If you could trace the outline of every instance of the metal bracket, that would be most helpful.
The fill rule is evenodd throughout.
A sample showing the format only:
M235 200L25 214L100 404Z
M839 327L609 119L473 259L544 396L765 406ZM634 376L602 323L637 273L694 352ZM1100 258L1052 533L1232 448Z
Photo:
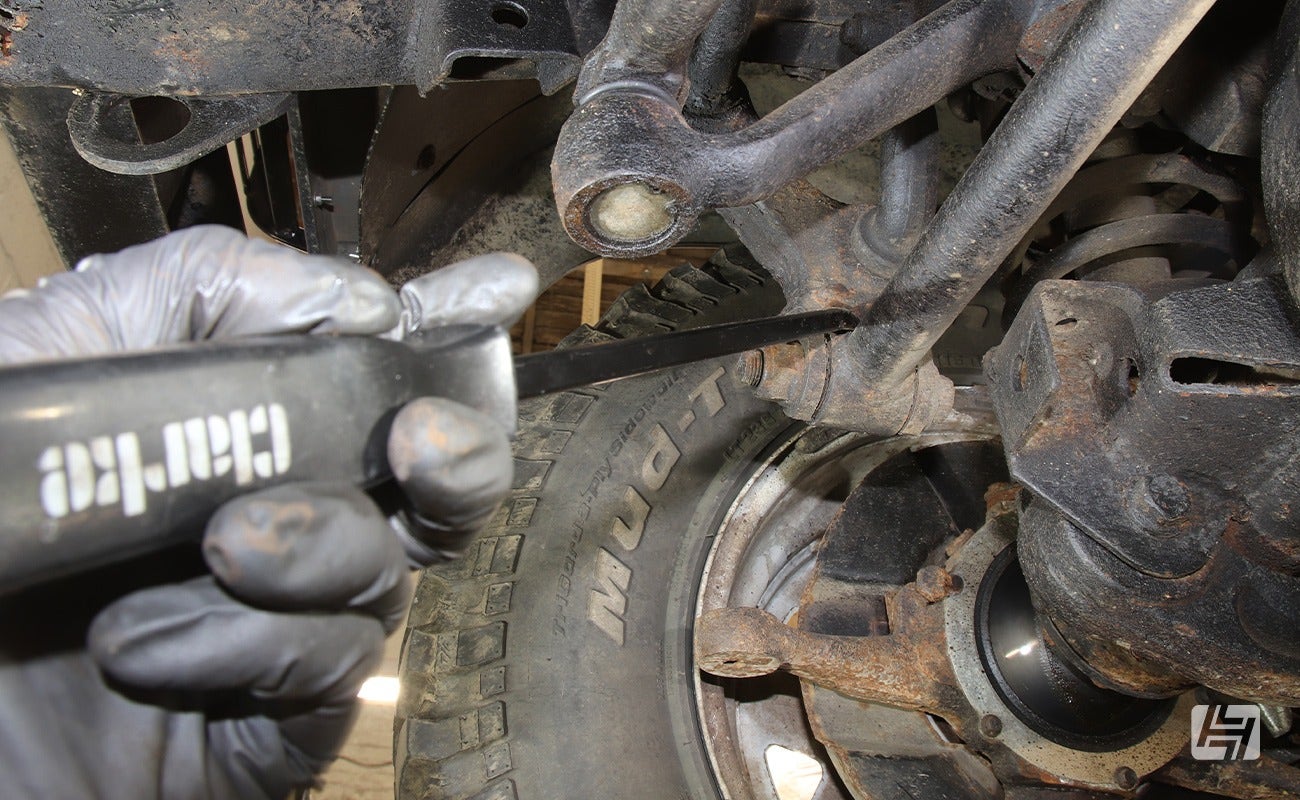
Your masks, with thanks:
M532 61L545 92L555 92L577 74L579 40L589 47L602 31L607 15L590 3L576 20L563 0L356 0L346 3L323 3L318 0L282 0L270 4L257 0L170 0L160 8L117 0L23 0L22 28L5 32L4 53L0 60L0 85L77 87L90 91L136 96L216 96L386 85L417 85L423 92L450 75L454 62L467 57ZM509 77L532 77L523 66Z
M112 252L159 237L168 231L166 215L156 182L152 178L112 174L86 163L63 132L70 104L77 99L70 91L59 89L17 88L0 87L0 131L8 136L45 221L67 266L71 266L92 253Z
M426 75L416 75L416 85L425 92L450 76L457 60L467 58L521 59L535 61L537 78L543 94L551 95L576 78L580 65L567 6L560 0L461 0L430 5L418 24L430 33L427 37L428 56L421 61L431 67Z
M1086 664L1111 686L1142 694L1199 683L1235 697L1292 706L1300 696L1300 651L1293 635L1300 626L1300 534L1293 515L1300 458L1300 336L1295 329L1297 310L1280 276L1187 288L1187 283L1147 287L1145 293L1119 284L1083 281L1045 281L1032 293L1003 342L985 361L1012 475L1035 496L1021 521L1017 550L1034 599Z
M1286 433L1300 425L1296 402L1300 394L1300 338L1292 326L1286 293L1275 280L1265 279L1176 291L1152 302L1134 290L1119 285L1045 280L1024 306L1002 344L987 358L986 367L1013 474L1036 494L1045 497L1118 558L1151 575L1176 578L1198 570L1223 534L1239 524L1259 532L1258 546L1270 554L1257 560L1283 571L1300 570L1300 557L1282 543L1295 535L1286 520L1290 489L1283 491L1300 460L1300 452Z
M88 162L107 171L127 175L147 175L161 173L189 163L284 113L292 99L292 94L279 93L221 98L174 98L189 111L189 121L178 133L162 141L150 143L127 140L111 132L122 128L109 123L115 115L129 113L129 97L109 94L85 94L69 108L67 123L72 142L78 153Z

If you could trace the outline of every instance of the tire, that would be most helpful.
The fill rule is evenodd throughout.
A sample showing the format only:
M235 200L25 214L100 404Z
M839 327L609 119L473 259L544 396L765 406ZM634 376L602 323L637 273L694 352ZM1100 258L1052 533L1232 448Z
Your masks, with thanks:
M402 694L394 731L397 797L490 800L557 798L705 798L718 796L696 716L691 687L690 636L696 588L711 534L760 453L791 426L787 419L737 379L735 358L716 360L596 388L568 392L524 404L516 450L515 486L499 513L458 562L427 571L419 582L402 648ZM627 337L777 313L783 302L774 280L722 257L702 269L680 268L651 290L636 288L618 301L597 329L578 331L575 342Z

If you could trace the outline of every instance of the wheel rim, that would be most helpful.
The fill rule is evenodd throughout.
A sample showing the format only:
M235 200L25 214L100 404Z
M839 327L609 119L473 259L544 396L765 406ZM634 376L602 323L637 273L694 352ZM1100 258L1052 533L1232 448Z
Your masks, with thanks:
M820 538L851 490L884 463L905 451L980 438L969 434L941 434L868 441L862 436L814 429L796 433L760 462L737 494L714 536L699 579L694 616L717 607L759 606L787 622L797 610L803 589L812 575ZM809 729L797 679L782 672L761 680L725 681L693 671L694 702L709 762L722 795L728 799L753 798L765 800L840 800L851 796L838 780L831 759ZM787 776L797 778L777 788Z

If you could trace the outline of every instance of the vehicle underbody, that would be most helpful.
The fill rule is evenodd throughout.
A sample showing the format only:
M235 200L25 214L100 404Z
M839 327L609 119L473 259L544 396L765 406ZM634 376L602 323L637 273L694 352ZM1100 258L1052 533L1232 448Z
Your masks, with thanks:
M1300 517L1300 71L1300 2L1237 4L1207 0L684 0L279 0L0 0L0 117L67 261L205 221L256 227L304 251L350 255L396 281L486 250L514 250L535 261L548 285L595 256L635 260L686 243L718 245L718 256L621 300L601 324L575 332L569 346L768 314L843 307L861 318L857 329L524 406L514 494L462 563L425 575L407 635L397 746L401 797L696 796L788 799L773 779L772 747L807 754L823 769L812 798L1300 796ZM1261 756L1202 760L1194 751L1193 706L1253 709Z

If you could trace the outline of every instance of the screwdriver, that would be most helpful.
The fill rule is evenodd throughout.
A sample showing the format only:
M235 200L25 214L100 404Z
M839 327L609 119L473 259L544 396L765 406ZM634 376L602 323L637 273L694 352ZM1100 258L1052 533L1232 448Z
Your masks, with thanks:
M391 478L385 453L392 419L406 402L424 396L444 397L484 412L514 435L518 400L809 337L851 330L858 321L849 311L827 310L701 328L512 358L508 333L496 326L454 325L416 334L400 341L354 336L285 336L195 344L86 359L47 361L0 369L0 595L200 538L205 522L224 502L240 494L290 482L348 482L370 490Z

